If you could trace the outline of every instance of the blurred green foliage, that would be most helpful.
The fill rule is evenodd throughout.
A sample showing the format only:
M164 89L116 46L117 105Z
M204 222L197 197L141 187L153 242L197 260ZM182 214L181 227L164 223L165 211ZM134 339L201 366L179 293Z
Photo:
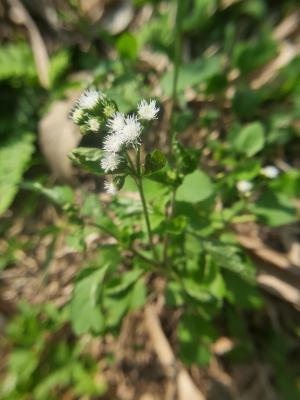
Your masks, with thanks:
M178 106L174 112L173 124L177 135L176 162L179 173L175 176L170 165L158 150L148 154L145 165L145 191L151 206L150 221L156 235L167 231L172 238L175 273L180 279L169 277L165 296L168 307L183 309L177 333L181 359L187 364L208 365L211 358L211 345L220 333L216 322L223 313L223 325L239 344L227 357L231 363L259 358L274 367L275 387L284 399L298 398L296 379L300 377L299 366L285 367L299 350L286 335L281 336L265 325L257 329L262 351L257 355L254 336L249 333L248 315L261 315L265 301L254 284L255 270L250 260L240 249L229 229L231 225L245 217L271 227L292 223L299 219L293 201L300 196L299 156L300 152L300 55L281 68L268 83L253 90L254 77L280 53L281 41L274 38L273 31L280 21L299 7L298 1L272 2L264 0L235 1L226 6L222 2L207 0L187 1L183 23L183 58L178 81ZM122 251L145 237L144 226L138 231L142 213L140 201L133 199L115 198L109 207L115 216L114 222L96 195L82 191L83 204L80 209L69 186L53 186L46 177L48 170L37 145L38 123L52 102L65 96L66 90L75 85L68 73L91 70L95 84L105 88L111 97L117 99L120 109L125 112L132 111L141 98L160 93L163 101L172 95L173 81L174 1L135 0L136 11L149 4L153 7L151 19L144 24L134 24L121 34L113 35L96 24L92 29L75 2L70 2L73 12L59 11L60 23L69 23L87 46L70 43L61 45L60 49L50 57L49 90L41 88L29 43L14 39L0 48L1 123L0 128L0 213L10 222L9 208L16 215L25 215L31 201L27 191L34 193L35 201L51 202L67 214L68 245L84 253L87 234L101 226L118 240L118 245L104 245L95 259L85 265L77 276L72 301L59 311L52 304L39 307L22 305L7 329L7 341L13 348L8 358L7 372L1 392L3 399L59 399L63 390L71 388L74 396L99 397L106 389L105 382L94 379L99 363L85 354L77 337L84 334L103 335L109 332L118 333L124 315L143 306L147 299L147 289L143 279L150 265L135 255L130 260L130 268L120 262ZM103 174L98 164L102 153L86 147L74 150L70 158L91 173ZM15 238L5 236L5 228L0 229L8 244L5 254L0 255L0 269L9 267L16 262L18 249L26 250L26 246ZM166 61L168 68L156 69L155 64L145 67L141 60L145 48ZM165 222L164 209L170 198L170 189L178 187L175 213L171 221ZM262 175L261 168L274 163L286 166L274 180ZM237 190L237 181L251 180L253 196L244 195ZM182 146L187 131L194 131L189 146ZM124 189L132 191L132 183L127 176ZM89 229L84 228L87 217L91 223ZM143 250L142 256L150 257L149 250ZM222 204L222 210L216 207L217 202ZM108 48L114 56L109 58ZM53 238L58 234L53 228Z

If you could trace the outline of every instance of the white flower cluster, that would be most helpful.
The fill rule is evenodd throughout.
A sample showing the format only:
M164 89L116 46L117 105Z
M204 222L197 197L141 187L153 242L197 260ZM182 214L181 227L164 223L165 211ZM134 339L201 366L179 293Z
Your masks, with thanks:
M160 108L156 107L156 101L154 100L150 100L150 102L148 103L144 100L143 100L139 103L138 108L138 114L141 119L148 120L152 120L157 118L157 115L159 111L159 109Z
M83 92L77 101L73 109L70 114L70 118L72 119L75 124L80 126L80 130L83 135L90 132L95 133L99 132L102 124L103 118L101 115L101 111L105 107L110 106L109 102L104 94L100 91L93 88L89 88Z
M100 128L100 124L99 120L95 117L91 117L90 119L89 117L88 123L88 127L90 131L94 132L98 132Z
M107 179L104 183L104 187L105 189L108 194L115 195L117 193L117 189L113 182L107 181Z
M279 175L279 171L277 167L270 165L268 166L266 166L261 169L261 174L267 178L271 179L275 179Z
M75 107L71 112L71 118L75 124L80 124L81 121L84 117L84 110L81 108Z
M260 174L269 179L273 179L277 178L280 172L278 168L274 166L271 165L263 167L260 171ZM253 183L249 181L245 180L241 180L236 183L236 186L239 192L246 195L249 195L253 188Z
M104 96L101 92L95 89L87 89L86 91L82 93L78 101L78 106L81 108L85 110L92 110L100 103Z
M124 159L124 152L128 148L135 148L141 144L141 134L143 130L143 121L150 121L157 118L159 110L154 99L148 102L143 99L137 106L137 113L126 115L124 113L117 111L117 107L114 101L100 91L94 88L89 88L82 93L70 114L71 118L75 124L79 125L82 134L99 132L105 125L108 133L103 142L104 156L101 161L101 168L108 174L117 170ZM114 183L106 181L105 186L106 191L111 194L115 194L117 189Z
M148 103L143 99L138 106L138 113L126 116L124 113L116 112L107 120L106 125L109 133L106 137L103 144L103 148L105 155L101 161L101 168L107 173L117 170L122 160L122 151L126 150L126 148L131 147L135 148L141 144L141 139L140 139L143 128L143 126L140 120L151 120L157 118L157 114L159 109L156 105L156 101L152 100ZM114 184L106 181L105 186L106 191L111 194L115 194L116 188Z
M243 193L244 194L248 193L252 190L253 186L253 185L250 181L244 180L242 180L237 182L236 186L239 192Z

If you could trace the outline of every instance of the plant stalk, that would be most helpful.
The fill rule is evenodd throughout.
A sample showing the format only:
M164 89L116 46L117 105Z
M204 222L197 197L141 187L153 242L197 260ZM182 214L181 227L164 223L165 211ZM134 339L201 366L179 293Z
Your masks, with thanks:
M149 243L154 257L157 261L158 259L158 255L155 247L153 241L153 235L152 233L150 221L148 209L145 197L141 173L140 149L141 148L138 148L137 153L136 161L137 175L136 183L139 193L142 204L145 221L146 225Z

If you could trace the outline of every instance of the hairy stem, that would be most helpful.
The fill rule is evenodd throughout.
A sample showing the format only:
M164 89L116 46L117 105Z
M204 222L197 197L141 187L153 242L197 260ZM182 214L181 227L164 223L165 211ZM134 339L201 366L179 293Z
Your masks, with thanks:
M137 169L134 164L129 154L127 153L129 152L125 152L125 155L127 160L129 164L133 174L134 180L136 180Z
M149 243L150 246L154 257L157 261L158 259L158 255L155 247L153 243L153 235L152 233L150 221L148 209L145 197L141 173L140 149L141 148L138 148L136 156L136 160L137 176L136 183L139 193L142 204L145 221L146 225Z

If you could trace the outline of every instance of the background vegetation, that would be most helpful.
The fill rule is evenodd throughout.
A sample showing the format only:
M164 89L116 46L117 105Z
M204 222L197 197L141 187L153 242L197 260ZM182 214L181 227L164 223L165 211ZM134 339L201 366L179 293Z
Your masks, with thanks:
M1 4L0 51L1 120L0 129L0 352L1 399L155 399L174 398L174 376L163 364L144 314L149 304L155 304L158 325L180 364L184 366L201 393L212 399L298 399L300 392L299 347L300 324L299 258L300 134L300 8L297 0L278 1L256 0L133 1L61 0L26 1L6 0ZM145 181L145 192L153 210L151 220L155 235L168 231L178 262L186 267L177 271L185 287L154 273L142 278L150 268L131 254L124 256L124 248L143 237L140 203L131 181L127 179L120 195L113 199L103 192L103 178L90 174L97 171L99 160L84 150L72 151L72 162L67 156L74 148L98 148L101 138L91 134L82 137L67 115L83 89L91 83L104 90L116 101L123 112L132 112L142 97L158 99L161 111L154 128L145 139L145 153L157 148L168 156L170 148L170 132L175 132L178 140L170 165L175 161L182 178L177 193L176 214L167 222L163 213L169 198L164 188L175 178L168 171ZM263 174L263 167L275 165L279 173L274 179ZM237 189L240 181L251 181L252 189L244 193ZM118 236L121 246L99 229L99 224ZM185 260L179 260L182 247Z

